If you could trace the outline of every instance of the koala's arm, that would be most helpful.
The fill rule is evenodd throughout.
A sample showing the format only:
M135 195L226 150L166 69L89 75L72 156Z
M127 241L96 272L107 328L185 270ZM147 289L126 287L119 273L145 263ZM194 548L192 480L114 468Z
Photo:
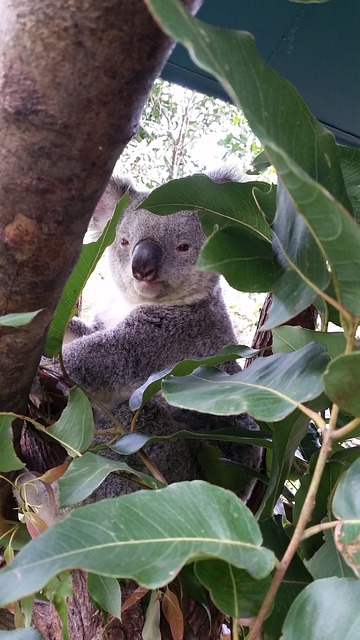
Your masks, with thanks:
M151 306L140 307L131 313L113 329L98 331L78 338L63 348L63 359L66 370L73 380L91 392L104 402L120 402L128 399L134 389L141 384L153 373L170 366L185 358L211 355L225 345L234 342L232 329L227 317L214 318L213 310L205 302L198 305L166 308ZM228 329L223 325L229 322Z

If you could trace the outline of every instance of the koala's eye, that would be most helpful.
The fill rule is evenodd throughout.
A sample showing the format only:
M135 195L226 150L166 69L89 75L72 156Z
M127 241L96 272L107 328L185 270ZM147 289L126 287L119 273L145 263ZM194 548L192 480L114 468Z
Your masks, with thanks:
M176 247L176 251L179 252L186 252L188 251L190 247L189 244L185 243L182 243Z
M124 237L120 239L120 245L124 247L129 245L129 241L125 238Z

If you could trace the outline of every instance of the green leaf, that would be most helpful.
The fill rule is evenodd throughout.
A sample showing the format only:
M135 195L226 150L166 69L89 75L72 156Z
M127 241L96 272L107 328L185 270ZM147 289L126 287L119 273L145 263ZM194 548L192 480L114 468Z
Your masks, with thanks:
M272 516L277 501L283 489L285 482L289 475L294 459L294 455L301 441L308 431L309 418L298 409L284 419L271 425L273 433L273 438L272 461L268 486L257 516L261 514L262 521Z
M62 344L63 335L67 324L73 315L75 306L78 298L88 279L95 268L105 249L114 241L116 232L116 227L121 214L128 205L129 201L128 193L126 193L117 205L111 219L107 224L99 239L95 242L83 245L82 251L79 259L65 286L60 300L57 306L51 323L48 331L44 348L44 355L47 357L54 357L60 352Z
M272 612L265 622L264 629L266 638L271 638L271 640L277 640L280 638L284 620L291 605L295 599L301 592L312 580L311 576L305 567L299 556L295 554L287 570L276 595ZM281 516L274 516L261 522L261 530L264 537L264 542L265 546L273 551L278 559L282 558L289 544L289 538L283 525Z
M55 525L33 540L17 555L11 565L0 572L0 607L39 589L54 575L68 568L79 567L91 572L112 577L131 577L144 587L155 588L162 586L174 579L184 564L201 558L216 557L245 570L258 580L267 576L274 566L273 554L261 546L262 540L260 530L254 517L244 504L232 493L201 481L174 484L155 492L140 491L118 498L108 499L74 510L61 522Z
M41 309L33 312L15 313L0 316L0 326L5 326L18 327L23 326L30 323L34 317L35 317L43 310Z
M273 341L272 348L274 353L295 351L303 347L311 342L317 342L326 345L330 358L334 358L341 354L345 351L346 342L345 337L343 332L328 332L314 331L309 329L305 329L301 327L285 326L276 328L273 332Z
M198 458L199 464L203 473L202 477L209 482L218 486L237 492L246 487L251 477L247 471L246 467L238 463L225 459L223 454L216 446L204 446L200 451Z
M322 375L328 361L324 346L313 343L294 353L284 353L256 360L246 369L230 376L216 369L205 367L201 367L188 376L181 378L171 377L164 380L162 386L165 399L170 405L216 415L236 415L247 411L254 419L270 422L281 420L295 410L299 403L307 402L319 396L323 391Z
M360 581L349 578L341 579L334 577L318 580L304 589L292 605L284 623L282 640L329 640L329 638L337 638L345 640L357 640L360 621L359 603L360 599Z
M3 472L10 472L9 471L23 468L24 463L16 456L13 445L12 430L11 426L14 419L14 415L3 413L0 412L0 440L1 444L0 451L0 471Z
M73 457L80 456L82 451L86 450L90 444L93 436L94 424L92 409L89 400L83 391L77 387L70 389L68 403L57 422L50 427L46 429L46 433L60 443L67 451L69 455Z
M107 612L120 619L121 613L121 591L119 583L117 579L90 573L88 573L87 580L89 593L91 597L102 610Z
M52 578L46 585L42 591L42 595L46 597L51 602L52 602L60 618L62 625L62 636L64 640L69 640L69 637L67 625L67 616L68 606L67 599L73 595L72 579L70 571L66 571Z
M360 352L341 355L334 359L328 366L324 376L325 391L331 400L353 416L360 416L360 396L359 392L360 384Z
M335 539L336 545L344 559L354 572L359 579L360 575L360 459L357 459L350 467L340 480L334 495L332 503L332 508L336 517L342 520L337 527L335 531Z
M215 366L222 363L231 361L240 358L251 358L258 354L260 350L255 350L243 345L227 345L216 354L209 357L202 357L184 360L178 363L174 366L151 375L146 382L133 392L130 398L129 405L131 410L135 411L143 406L150 398L161 390L161 385L163 380L170 375L179 376L185 376L191 373L201 365Z
M8 631L0 631L0 640L44 640L44 638L39 632L34 629L28 628L19 629Z
M267 194L272 192L274 188L267 183L257 182L232 182L216 183L205 175L196 175L171 181L152 191L146 199L142 202L141 206L158 215L167 215L185 209L196 210L199 215L204 233L208 236L214 232L214 227L223 230L230 226L251 232L257 238L271 244L271 230L256 202L256 196L260 193Z
M197 269L205 271L216 272L224 276L230 285L238 290L252 292L266 292L271 289L279 272L279 268L275 263L271 245L267 242L242 229L230 226L213 234L207 241L202 250L197 265Z
M268 317L262 326L262 330L268 330L278 326L286 322L297 315L312 304L316 298L316 294L301 278L296 271L287 270L274 284L273 289L273 298Z
M232 427L229 429L219 429L208 432L195 432L188 430L182 430L170 435L158 436L151 436L138 432L124 435L113 445L110 448L117 453L123 455L130 455L137 452L146 445L154 442L171 440L184 439L225 441L256 445L262 447L272 447L271 433L260 431L254 431L239 427Z
M355 219L360 223L360 191L359 187L360 183L360 149L352 147L348 147L339 145L339 150L340 158L344 180L347 192L353 207Z
M163 485L150 476L133 469L125 463L109 459L105 457L88 452L71 462L67 471L58 481L60 494L60 507L67 506L81 502L86 498L101 484L108 474L117 471L123 472L140 480L142 484L152 489L161 488Z
M246 572L220 560L207 560L196 565L196 575L210 593L210 596L216 607L226 614L237 618L241 617L248 618L255 616L260 608L261 604L270 584L270 575L260 580L255 580Z
M325 538L325 542L310 559L304 561L306 567L315 580L331 577L346 578L354 578L354 573L341 557L341 555L335 545L333 531L326 530L323 534Z

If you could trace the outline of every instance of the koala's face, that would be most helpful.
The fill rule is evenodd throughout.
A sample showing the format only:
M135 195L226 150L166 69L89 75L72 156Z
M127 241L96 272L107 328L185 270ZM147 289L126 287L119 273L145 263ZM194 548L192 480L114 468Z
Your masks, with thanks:
M170 302L184 304L203 298L219 279L216 274L196 271L195 266L205 239L198 216L192 211L184 211L164 217L153 214L143 209L135 210L130 208L124 212L118 226L116 238L109 252L111 272L117 286L127 300L133 304L144 303L166 303Z

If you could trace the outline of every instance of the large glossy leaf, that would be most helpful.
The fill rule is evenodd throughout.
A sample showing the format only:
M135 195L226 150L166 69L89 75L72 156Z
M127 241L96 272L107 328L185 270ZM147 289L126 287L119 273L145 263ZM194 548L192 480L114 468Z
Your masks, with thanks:
M188 376L181 378L171 377L163 381L163 394L168 403L179 407L217 415L234 415L247 412L255 419L271 422L281 420L294 411L300 403L307 402L319 396L323 390L322 375L328 361L325 346L313 343L294 353L283 353L255 360L248 368L230 376L216 369L205 367L201 367Z
M84 244L82 250L80 257L66 284L59 302L57 306L47 334L44 350L44 355L48 357L56 356L60 352L62 343L63 335L67 324L73 315L76 302L80 295L87 281L94 270L105 249L114 241L116 232L116 226L123 211L128 206L129 200L128 192L122 198L116 207L113 215L98 240L88 244Z
M329 638L338 638L344 640L358 640L360 617L359 603L360 599L360 580L348 578L341 579L332 577L321 580L318 580L304 589L296 599L290 609L284 624L282 640L329 640Z
M355 218L360 224L360 191L359 187L360 183L360 149L352 147L339 146L339 150L342 169L347 192L352 204Z
M125 463L109 459L105 457L88 452L87 451L84 455L72 461L66 473L59 479L60 501L60 506L67 506L81 502L91 494L103 481L111 472L123 472L139 480L144 485L152 489L161 488L163 485L150 476L135 470Z
M355 573L357 577L360 577L360 459L357 459L351 466L347 472L343 475L335 492L332 504L333 511L337 518L341 519L342 523L337 526L335 533L335 539L336 545L345 560Z
M93 437L94 423L92 411L90 403L84 392L79 387L73 387L70 391L67 405L58 421L46 430L46 433L62 444L69 454L73 457L81 455L81 452L87 449Z
M273 298L267 319L262 326L262 330L268 330L278 326L286 322L297 315L312 304L316 298L316 292L310 287L304 281L295 270L286 270L274 284L272 289L273 293Z
M339 356L330 363L324 375L325 390L327 394L332 401L340 406L340 408L346 411L353 416L360 416L360 396L359 392L360 384L360 351Z
M271 245L271 230L258 206L254 196L260 193L268 193L272 191L269 184L258 182L238 182L215 183L205 175L197 175L174 180L154 190L143 202L141 206L159 215L167 215L183 209L194 209L198 211L204 232L208 236L212 234L215 226L221 230L225 229L230 226L245 230Z
M259 528L254 517L244 504L232 493L200 481L174 484L162 490L151 492L141 491L118 498L104 500L75 510L62 522L55 525L30 543L18 554L10 566L0 572L0 605L14 601L41 588L52 576L67 568L79 567L91 572L112 577L133 577L140 585L150 588L162 586L172 580L187 561L200 559L218 558L247 571L257 580L267 576L274 566L273 552L261 547L262 539Z
M14 415L9 415L5 413L0 413L0 440L1 444L0 451L0 472L7 472L12 470L21 469L25 464L16 456L13 445L12 432L11 426L14 419Z
M271 289L280 270L275 263L273 253L269 243L243 230L233 227L228 227L215 233L210 237L203 248L197 264L197 269L218 273L224 276L229 284L238 290L252 292L266 292Z
M293 204L291 215L291 225L281 225L283 215L279 209L275 222L275 231L278 236L280 251L290 269L295 269L299 276L310 289L319 292L327 286L330 267L337 300L352 314L360 316L360 229L351 216L351 204L346 192L340 164L339 153L333 137L317 122L292 86L283 79L263 61L256 48L253 37L247 33L220 29L203 23L192 17L178 1L146 0L149 7L157 16L168 33L187 47L194 60L203 68L213 73L222 83L232 100L242 108L254 132L262 142L269 160L276 168ZM288 229L292 230L295 218L297 232L293 238ZM305 260L309 244L311 260Z
M346 342L345 337L343 332L328 332L314 331L309 329L305 329L301 327L284 326L276 328L273 332L273 338L272 349L274 353L295 351L303 347L310 342L317 342L326 345L330 356L333 359L345 351Z
M162 380L170 375L179 376L184 376L190 374L201 365L215 366L219 364L241 358L252 358L258 354L260 350L255 350L243 345L228 345L223 348L216 354L212 356L184 360L169 368L153 374L148 378L148 380L135 391L130 398L129 405L131 410L135 411L141 407L155 394L161 390Z
M219 609L228 615L238 618L250 618L256 615L262 603L264 597L270 585L270 575L261 580L255 580L246 572L220 560L209 560L197 563L196 570L196 575L210 593L211 599Z

